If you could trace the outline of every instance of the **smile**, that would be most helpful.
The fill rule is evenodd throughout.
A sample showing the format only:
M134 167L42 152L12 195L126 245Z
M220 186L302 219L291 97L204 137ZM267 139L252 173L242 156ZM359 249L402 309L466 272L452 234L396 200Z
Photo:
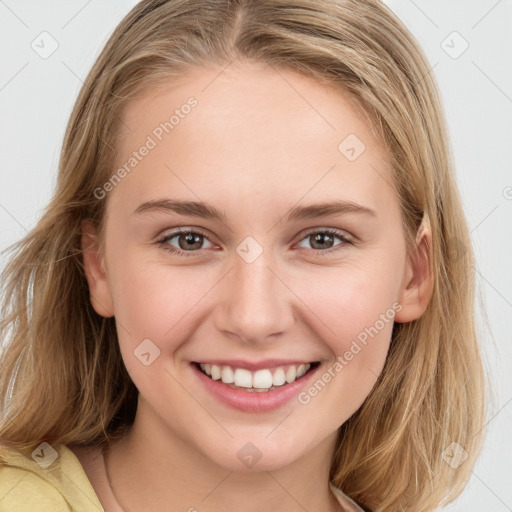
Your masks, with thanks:
M199 370L205 375L215 381L220 381L233 389L239 389L249 392L267 392L292 383L304 376L307 373L318 366L318 362L306 363L284 365L273 368L264 368L254 371L244 368L239 368L229 365L221 365L205 363L196 363Z

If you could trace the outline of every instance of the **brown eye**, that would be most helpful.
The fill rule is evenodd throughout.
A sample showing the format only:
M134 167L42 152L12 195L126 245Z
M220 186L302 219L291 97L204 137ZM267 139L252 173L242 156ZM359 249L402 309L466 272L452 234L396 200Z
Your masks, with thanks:
M200 249L202 244L202 235L194 233L186 233L184 234L177 235L178 244L180 249L188 250L189 249L194 250Z
M334 240L334 236L330 234L324 233L316 233L318 234L309 235L312 247L316 249L324 249L332 247Z
M334 251L340 250L345 248L347 244L352 244L351 240L343 233L332 229L326 229L322 230L312 231L306 235L301 242L306 241L310 244L311 250L317 253L327 252L331 253ZM337 239L341 240L341 243L335 243L336 238ZM310 248L306 247L304 248L308 249Z
M208 240L205 234L196 231L188 230L178 230L165 236L157 242L160 245L166 250L172 253L185 256L194 256L203 249L206 249L203 246L205 240ZM169 242L174 239L177 239L177 247ZM211 242L207 241L212 245Z

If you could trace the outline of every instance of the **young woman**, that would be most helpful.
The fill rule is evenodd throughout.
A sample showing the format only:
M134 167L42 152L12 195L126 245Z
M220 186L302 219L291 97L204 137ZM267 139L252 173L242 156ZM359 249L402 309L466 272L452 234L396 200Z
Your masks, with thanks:
M67 127L55 195L35 229L20 241L4 273L2 335L7 342L1 357L0 510L215 511L428 511L454 499L463 489L479 451L483 421L483 377L473 318L473 251L455 180L439 96L427 61L415 40L388 8L376 1L250 0L143 0L121 21L84 83Z

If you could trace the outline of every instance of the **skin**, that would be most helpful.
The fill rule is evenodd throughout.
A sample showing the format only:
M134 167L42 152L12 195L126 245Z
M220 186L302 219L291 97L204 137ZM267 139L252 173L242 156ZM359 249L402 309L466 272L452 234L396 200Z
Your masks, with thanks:
M407 259L399 202L393 189L388 155L365 119L341 91L291 71L278 71L262 63L232 63L226 70L195 68L179 80L140 96L126 107L122 119L129 128L120 138L117 165L121 166L169 114L193 95L199 103L108 195L104 254L100 254L92 227L84 221L82 245L92 304L99 315L116 318L123 361L140 394L135 424L127 437L111 446L107 462L113 490L126 510L150 509L215 511L298 510L339 510L327 484L337 429L364 403L384 365L394 321L386 324L307 406L294 399L273 412L249 413L234 410L213 398L194 374L189 362L217 358L241 358L253 361L270 358L290 358L321 362L320 375L332 367L338 355L344 355L357 335L398 302L395 322L409 322L423 315L432 293L428 256L431 235L428 225L421 229L416 243L425 251L414 262ZM226 212L227 223L163 211L134 215L141 202L168 197L207 202ZM289 222L284 217L293 206L340 199L356 202L375 210L376 217L353 213ZM179 227L197 228L205 232L192 257L173 255L155 241ZM367 147L355 161L349 161L337 148L348 134L355 134ZM162 352L149 367L133 356L138 345L148 337ZM235 250L248 235L255 239L264 252L249 264ZM236 453L251 441L263 456L251 469L243 466ZM315 246L312 234L330 227L352 237L353 245L336 238ZM176 237L166 243L187 251L187 241Z

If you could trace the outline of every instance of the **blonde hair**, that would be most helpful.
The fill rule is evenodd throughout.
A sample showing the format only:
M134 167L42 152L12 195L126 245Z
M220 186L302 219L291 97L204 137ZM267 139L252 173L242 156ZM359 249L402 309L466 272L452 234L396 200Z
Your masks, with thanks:
M81 253L81 220L90 219L102 237L107 200L98 200L92 192L111 177L122 108L139 93L195 67L216 65L224 67L235 60L261 61L280 69L293 70L343 90L371 121L389 151L409 255L415 250L415 236L422 221L430 223L432 238L430 252L434 294L424 314L416 321L394 325L390 349L383 371L360 409L341 426L330 472L331 481L351 497L376 512L429 511L456 498L466 484L480 449L484 417L484 378L475 328L474 305L474 254L457 187L440 98L426 58L411 34L388 8L378 1L344 0L142 0L118 25L86 78L71 115L62 147L56 192L35 228L10 248L14 253L3 274L1 338L6 342L1 357L0 394L1 400L0 443L26 452L44 440L54 443L102 444L125 433L134 420L138 392L124 366L119 349L114 318L101 318L91 306ZM468 453L468 459L456 470L443 460L443 451L455 441Z

